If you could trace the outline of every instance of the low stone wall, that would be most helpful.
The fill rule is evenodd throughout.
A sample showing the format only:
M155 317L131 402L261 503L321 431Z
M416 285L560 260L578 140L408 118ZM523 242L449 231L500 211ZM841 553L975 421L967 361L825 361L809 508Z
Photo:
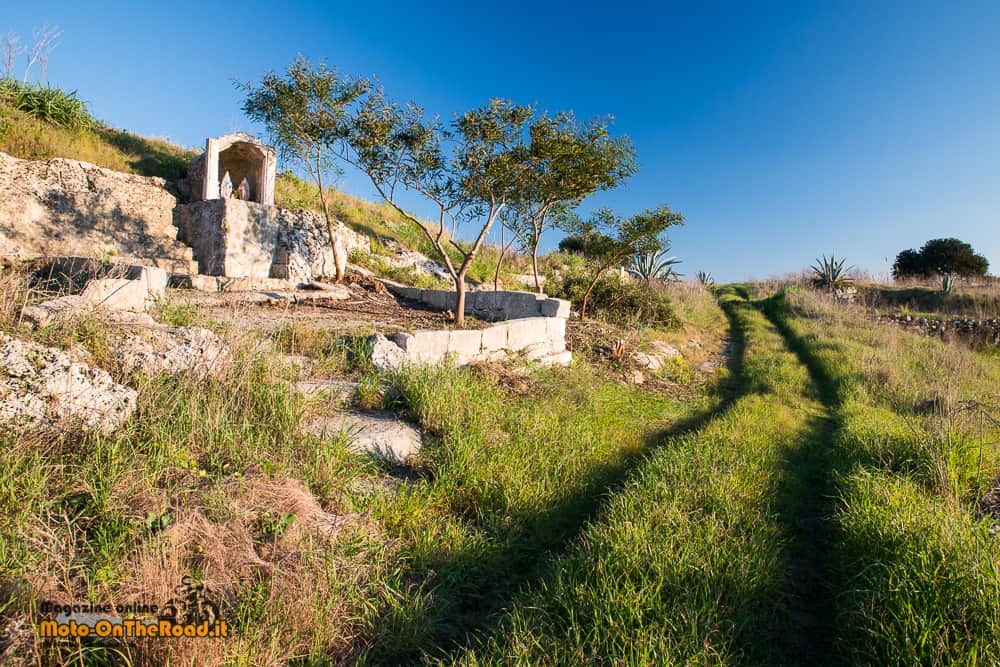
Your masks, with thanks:
M281 278L298 281L308 281L318 277L335 275L335 265L325 221L320 214L305 210L287 209L234 199L214 199L179 206L177 216L181 239L193 247L201 275L259 278ZM346 252L358 247L367 248L368 240L338 222L335 231Z
M953 335L972 341L979 341L994 345L1000 345L1000 319L985 319L955 318L946 320L920 317L902 314L891 314L878 317L877 321L895 324L903 328L926 336L945 337Z
M527 358L537 360L566 352L565 334L566 320L558 317L532 317L503 322L480 330L424 331L396 334L388 338L403 350L406 360L411 363L435 363L452 354L458 365L464 365L476 360L492 360L505 357L512 353L523 355Z
M465 313L487 321L509 320L541 316L546 317L568 318L570 313L570 301L547 297L546 295L520 291L468 291L465 298ZM454 307L455 292L447 290L436 290L408 287L388 281L383 281L389 290L398 297L422 303L440 310L448 310Z
M569 365L573 354L566 349L566 321L569 315L570 302L528 292L498 291L494 292L471 292L467 294L466 312L494 320L503 320L484 329L450 330L428 330L395 334L387 339L376 335L372 341L372 355L374 363L384 368L396 368L404 364L434 364L451 357L459 366L472 362L497 360L514 355L546 365ZM445 290L423 290L387 282L388 287L399 297L421 302L442 310L452 306L456 294Z

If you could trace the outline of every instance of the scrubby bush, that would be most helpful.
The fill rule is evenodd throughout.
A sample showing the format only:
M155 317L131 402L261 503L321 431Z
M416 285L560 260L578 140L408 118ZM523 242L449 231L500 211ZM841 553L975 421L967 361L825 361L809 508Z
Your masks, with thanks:
M611 274L600 277L589 297L589 314L606 321L625 326L647 326L670 328L677 326L678 320L666 290L659 285L637 281L615 274ZM591 281L586 261L578 256L561 254L551 257L549 273L546 278L546 292L551 296L570 300L575 308L579 307Z

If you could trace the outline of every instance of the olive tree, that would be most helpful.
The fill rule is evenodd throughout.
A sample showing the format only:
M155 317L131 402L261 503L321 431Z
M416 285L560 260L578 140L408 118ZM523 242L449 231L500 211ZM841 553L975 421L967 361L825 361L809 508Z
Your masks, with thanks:
M683 224L683 215L661 205L624 218L604 207L585 220L574 213L563 214L557 221L557 226L569 234L560 244L560 249L579 253L589 261L591 268L587 288L582 299L580 314L581 320L585 319L589 297L602 275L609 269L622 266L634 256L662 251L665 242L660 235L671 226Z
M237 83L246 93L243 110L251 120L262 124L284 160L299 164L306 170L317 187L333 253L338 282L344 278L346 259L343 248L339 247L327 199L326 186L332 176L338 172L336 164L337 149L350 132L354 108L369 90L370 82L344 77L324 63L314 65L300 55L283 74L271 72L264 75L259 84Z
M538 253L542 237L552 217L576 206L588 196L598 191L614 188L636 172L635 150L629 137L612 137L610 133L610 118L600 118L581 123L571 112L561 112L554 116L542 115L529 125L528 159L519 181L515 198L505 219L506 226L520 242L523 249L530 253L536 291L541 293L538 265ZM503 260L502 252L496 269Z
M466 112L447 124L426 116L423 109L413 104L401 105L386 99L380 90L373 90L358 107L350 135L342 144L340 157L366 174L381 197L403 217L419 227L434 248L455 284L454 318L457 324L464 323L465 281L468 270L494 224L515 193L527 159L527 148L522 138L524 129L534 112L530 106L515 105L511 101L495 99L479 108ZM418 194L434 205L436 221L425 221L403 208L400 197L406 191ZM470 242L461 242L447 231L469 226L473 232Z

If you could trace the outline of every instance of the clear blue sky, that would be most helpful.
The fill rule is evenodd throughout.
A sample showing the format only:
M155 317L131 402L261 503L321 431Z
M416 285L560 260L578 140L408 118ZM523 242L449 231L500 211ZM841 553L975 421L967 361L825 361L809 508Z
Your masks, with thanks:
M621 189L588 199L585 210L606 204L625 214L663 202L687 215L687 225L671 234L684 273L707 270L723 281L803 269L819 254L834 252L875 273L885 272L895 253L935 237L956 236L972 243L1000 274L1000 2L794 2L758 4L575 2L560 7L531 3L245 2L6 2L0 13L0 31L29 32L47 20L66 31L48 66L52 84L79 90L97 115L114 125L192 146L233 129L254 130L243 118L232 78L249 79L285 65L300 53L358 75L378 74L391 96L413 100L446 117L497 96L588 116L613 113L617 130L634 138L641 172ZM372 196L361 177L348 173L340 187L357 195Z

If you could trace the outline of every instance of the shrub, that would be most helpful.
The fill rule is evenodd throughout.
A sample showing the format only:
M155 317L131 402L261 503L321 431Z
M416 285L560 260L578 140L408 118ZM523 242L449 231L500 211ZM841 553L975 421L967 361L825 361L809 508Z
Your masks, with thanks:
M10 78L0 79L0 96L7 105L30 114L38 119L71 129L96 129L99 124L89 111L85 102L77 97L76 91L67 92L62 89L22 83Z
M627 279L617 275L607 275L598 280L589 298L589 314L606 321L624 326L650 326L673 329L679 322L666 291L662 286ZM575 261L564 264L564 270L547 279L546 290L549 295L570 300L577 308L581 302L589 284L589 276Z

